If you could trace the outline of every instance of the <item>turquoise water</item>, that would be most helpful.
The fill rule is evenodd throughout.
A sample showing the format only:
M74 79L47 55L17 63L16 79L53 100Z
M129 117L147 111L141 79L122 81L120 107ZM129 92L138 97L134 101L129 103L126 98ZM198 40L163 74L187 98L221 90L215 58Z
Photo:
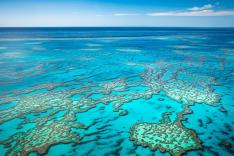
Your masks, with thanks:
M0 155L90 155L179 155L184 154L190 156L234 155L234 104L234 29L196 28L0 28ZM143 123L152 129L148 130L140 127ZM174 125L175 129L169 129Z

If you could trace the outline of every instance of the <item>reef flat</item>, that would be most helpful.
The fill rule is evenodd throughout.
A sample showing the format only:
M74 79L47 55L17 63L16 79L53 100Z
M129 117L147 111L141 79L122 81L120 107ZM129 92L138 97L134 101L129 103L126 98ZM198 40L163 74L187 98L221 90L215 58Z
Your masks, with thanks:
M148 146L151 150L155 150L160 149L161 152L169 152L171 155L176 156L181 155L191 150L199 149L202 147L200 141L197 137L194 131L187 129L184 127L179 123L175 122L173 123L170 119L167 114L164 114L164 116L160 124L146 123L138 123L134 125L131 129L131 140L133 140L135 144L140 145L144 147Z

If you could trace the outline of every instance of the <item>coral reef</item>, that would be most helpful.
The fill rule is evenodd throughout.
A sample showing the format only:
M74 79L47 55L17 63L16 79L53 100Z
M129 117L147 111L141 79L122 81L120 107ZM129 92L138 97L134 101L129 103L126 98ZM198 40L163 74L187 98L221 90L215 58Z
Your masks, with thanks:
M87 111L95 107L99 104L111 104L114 111L119 112L119 116L123 116L128 115L128 110L123 110L122 106L127 103L131 103L133 100L144 99L150 99L153 95L162 93L171 98L179 102L186 101L187 105L183 104L183 111L178 113L176 121L172 122L167 115L164 116L162 122L158 124L154 123L138 123L133 126L131 130L131 138L136 144L149 147L153 150L158 148L162 151L167 151L174 155L180 155L188 151L201 148L201 144L194 131L186 128L181 123L185 118L185 114L192 113L189 106L195 103L200 103L213 104L218 101L219 97L213 91L209 86L216 82L212 78L204 76L196 75L186 72L186 68L179 68L173 67L173 64L166 64L163 62L147 65L137 64L145 68L144 72L140 76L141 80L133 81L129 78L119 79L98 83L79 83L79 88L75 88L63 83L47 83L34 86L13 92L10 92L2 96L0 102L2 105L13 102L17 102L13 106L5 108L0 111L0 125L15 118L22 118L23 120L19 125L20 128L25 124L31 123L35 125L35 128L32 128L25 132L16 133L9 138L0 142L6 147L7 151L6 155L27 155L32 152L37 152L44 155L50 146L61 143L79 143L80 138L79 134L71 133L71 128L86 128L85 124L77 123L75 116ZM65 113L58 121L54 116L61 111ZM146 88L141 90L130 90L138 85ZM33 114L38 116L34 118L28 118L27 114ZM185 77L189 77L194 81L187 81ZM96 94L101 95L94 98L91 96ZM50 113L39 114L43 112L48 112L50 109ZM72 98L79 94L79 98ZM55 90L60 86L62 89ZM167 70L171 68L174 70ZM46 90L41 91L42 88Z
M150 88L152 92L157 93L160 91L164 91L167 96L175 100L180 102L185 100L189 102L203 103L211 105L219 101L219 96L213 92L213 91L210 87L211 84L215 84L215 82L212 78L193 74L187 82L186 79L179 78L179 77L182 72L182 74L190 77L191 73L186 73L182 71L186 69L180 68L176 69L173 73L169 73L167 70L168 67L162 67L161 69L157 70L151 66L147 66L143 74L142 72L142 77L144 80L144 85L149 87Z
M10 97L6 100L11 101L16 101L17 103L15 106L5 109L0 112L1 119L0 120L0 124L2 124L2 123L18 117L22 117L26 114L37 112L43 112L49 109L53 108L60 109L64 109L69 108L72 102L72 100L68 98L70 97L74 94L80 92L77 90L66 90L64 91L56 91L58 92L52 91L46 92L29 95L14 97Z
M65 84L61 83L41 83L43 84L38 84L33 86L29 86L29 87L18 90L11 92L4 92L0 94L0 104L8 103L9 102L16 99L15 96L22 95L20 94L25 94L35 91L44 89L48 90L52 90L57 87L61 87L66 86ZM13 98L10 98L11 97Z
M202 148L200 140L197 137L194 131L191 130L184 127L180 124L177 123L179 122L172 122L168 116L168 114L164 114L164 116L161 122L157 124L155 123L138 123L132 126L130 134L130 138L136 145L140 145L144 147L148 147L152 150L155 150L160 149L161 152L168 152L172 155L174 156L178 156L183 154L191 150L194 150Z
M124 91L127 86L126 85L125 81L120 79L119 79L112 81L104 83L103 85L102 83L102 87L106 94L110 93L112 91Z
M12 136L8 139L0 142L2 144L9 149L7 151L5 154L6 156L9 155L20 155L25 156L32 152L38 152L39 154L43 154L47 152L48 148L52 145L60 143L79 143L80 139L80 138L77 134L69 132L71 128L77 128L79 127L78 123L77 125L73 124L69 124L69 120L70 121L74 120L74 115L72 114L67 113L61 120L57 121L53 121L52 123L46 124L44 126L40 126L34 129L30 129L30 130L24 133L17 133Z

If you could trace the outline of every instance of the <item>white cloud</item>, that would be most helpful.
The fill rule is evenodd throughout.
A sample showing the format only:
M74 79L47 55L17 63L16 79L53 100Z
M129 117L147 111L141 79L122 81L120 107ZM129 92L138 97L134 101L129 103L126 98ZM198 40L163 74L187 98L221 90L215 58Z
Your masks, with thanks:
M139 14L131 13L116 13L112 15L117 16L134 16Z
M198 11L205 10L213 8L213 5L209 4L205 5L201 7L196 7L190 8L187 10L194 11Z
M102 17L105 16L132 16L141 15L137 13L114 13L112 14L97 14L96 16Z
M165 12L151 13L145 15L152 16L234 16L234 10L223 10L219 11L207 10L202 10L200 11L193 11L177 12Z
M120 16L118 17L127 16L135 16L139 15L154 16L192 16L190 17L195 16L234 16L234 10L217 10L213 9L214 7L218 5L218 4L215 3L214 5L210 4L204 5L200 7L195 6L195 7L190 8L179 11L175 11L157 12L143 14L135 13L119 13L107 14L95 15L98 16L110 16L108 17L115 16Z
M152 16L234 16L234 10L218 10L216 11L212 9L214 5L208 4L201 7L196 7L190 8L184 11L177 11L161 12L149 13L145 15Z

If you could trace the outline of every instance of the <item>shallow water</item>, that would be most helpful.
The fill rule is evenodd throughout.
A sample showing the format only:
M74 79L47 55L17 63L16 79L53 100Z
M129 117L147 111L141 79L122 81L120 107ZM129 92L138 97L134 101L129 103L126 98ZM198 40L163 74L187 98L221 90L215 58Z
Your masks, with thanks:
M0 155L85 155L180 155L184 153L189 156L204 155L234 155L234 108L234 29L168 28L20 28L0 28Z

